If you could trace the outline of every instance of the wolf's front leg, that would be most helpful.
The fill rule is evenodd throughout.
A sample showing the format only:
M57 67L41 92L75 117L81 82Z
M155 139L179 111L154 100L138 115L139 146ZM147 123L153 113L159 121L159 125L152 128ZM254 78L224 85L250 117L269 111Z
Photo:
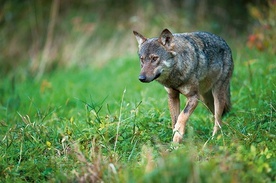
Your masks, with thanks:
M180 112L180 106L179 91L173 90L175 89L167 88L165 86L165 88L168 93L168 103L171 117L172 123L172 129L174 129L176 123Z
M198 103L198 97L197 95L193 95L193 96L187 98L187 102L185 107L183 111L182 111L178 117L177 122L173 130L174 133L173 142L180 143L182 140L183 136L185 132L185 126L188 119L191 114L192 114Z

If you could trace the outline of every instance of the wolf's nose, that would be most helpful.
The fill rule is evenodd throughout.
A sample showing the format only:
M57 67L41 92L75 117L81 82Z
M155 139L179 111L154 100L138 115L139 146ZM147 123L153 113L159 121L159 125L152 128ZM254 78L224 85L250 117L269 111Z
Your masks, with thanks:
M146 80L146 76L145 75L141 75L140 74L139 79L141 82L145 82Z

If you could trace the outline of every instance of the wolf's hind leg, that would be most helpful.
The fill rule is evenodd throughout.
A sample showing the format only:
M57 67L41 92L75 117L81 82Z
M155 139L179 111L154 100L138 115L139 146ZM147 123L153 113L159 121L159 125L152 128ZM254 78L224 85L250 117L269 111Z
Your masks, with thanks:
M201 95L201 99L202 101L210 111L214 114L214 100L212 92L212 90L209 91Z
M222 116L229 104L228 104L230 99L229 98L229 93L228 95L229 89L229 81L224 81L224 82L220 87L216 87L213 89L214 105L214 112L215 122L212 135L213 137L221 127L222 121Z

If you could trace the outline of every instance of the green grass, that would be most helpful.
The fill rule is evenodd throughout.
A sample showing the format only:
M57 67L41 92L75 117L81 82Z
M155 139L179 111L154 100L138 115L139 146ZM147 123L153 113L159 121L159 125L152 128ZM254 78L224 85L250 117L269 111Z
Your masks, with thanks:
M57 70L43 76L41 80L36 81L23 69L0 79L0 182L7 182L110 182L276 182L276 128L275 124L276 120L276 59L275 55L244 49L234 51L235 69L231 84L233 108L229 115L224 118L224 124L222 130L215 139L210 139L213 123L212 115L200 103L188 123L184 142L177 146L171 143L172 133L166 93L162 86L156 83L145 84L138 82L139 66L138 59L134 57L112 60L104 68L96 68ZM185 100L182 96L182 108Z

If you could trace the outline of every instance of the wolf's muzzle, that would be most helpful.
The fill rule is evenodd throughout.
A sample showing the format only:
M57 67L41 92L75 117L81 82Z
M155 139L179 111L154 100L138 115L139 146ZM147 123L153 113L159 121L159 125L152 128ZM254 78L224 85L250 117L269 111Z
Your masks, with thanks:
M139 75L139 80L142 82L147 82L147 79L145 75Z
M148 76L141 74L140 76L139 74L139 79L142 83L143 82L147 83L152 81L158 78L161 74L162 73L158 73L158 74L154 76L156 77L151 78L153 77L146 77Z

